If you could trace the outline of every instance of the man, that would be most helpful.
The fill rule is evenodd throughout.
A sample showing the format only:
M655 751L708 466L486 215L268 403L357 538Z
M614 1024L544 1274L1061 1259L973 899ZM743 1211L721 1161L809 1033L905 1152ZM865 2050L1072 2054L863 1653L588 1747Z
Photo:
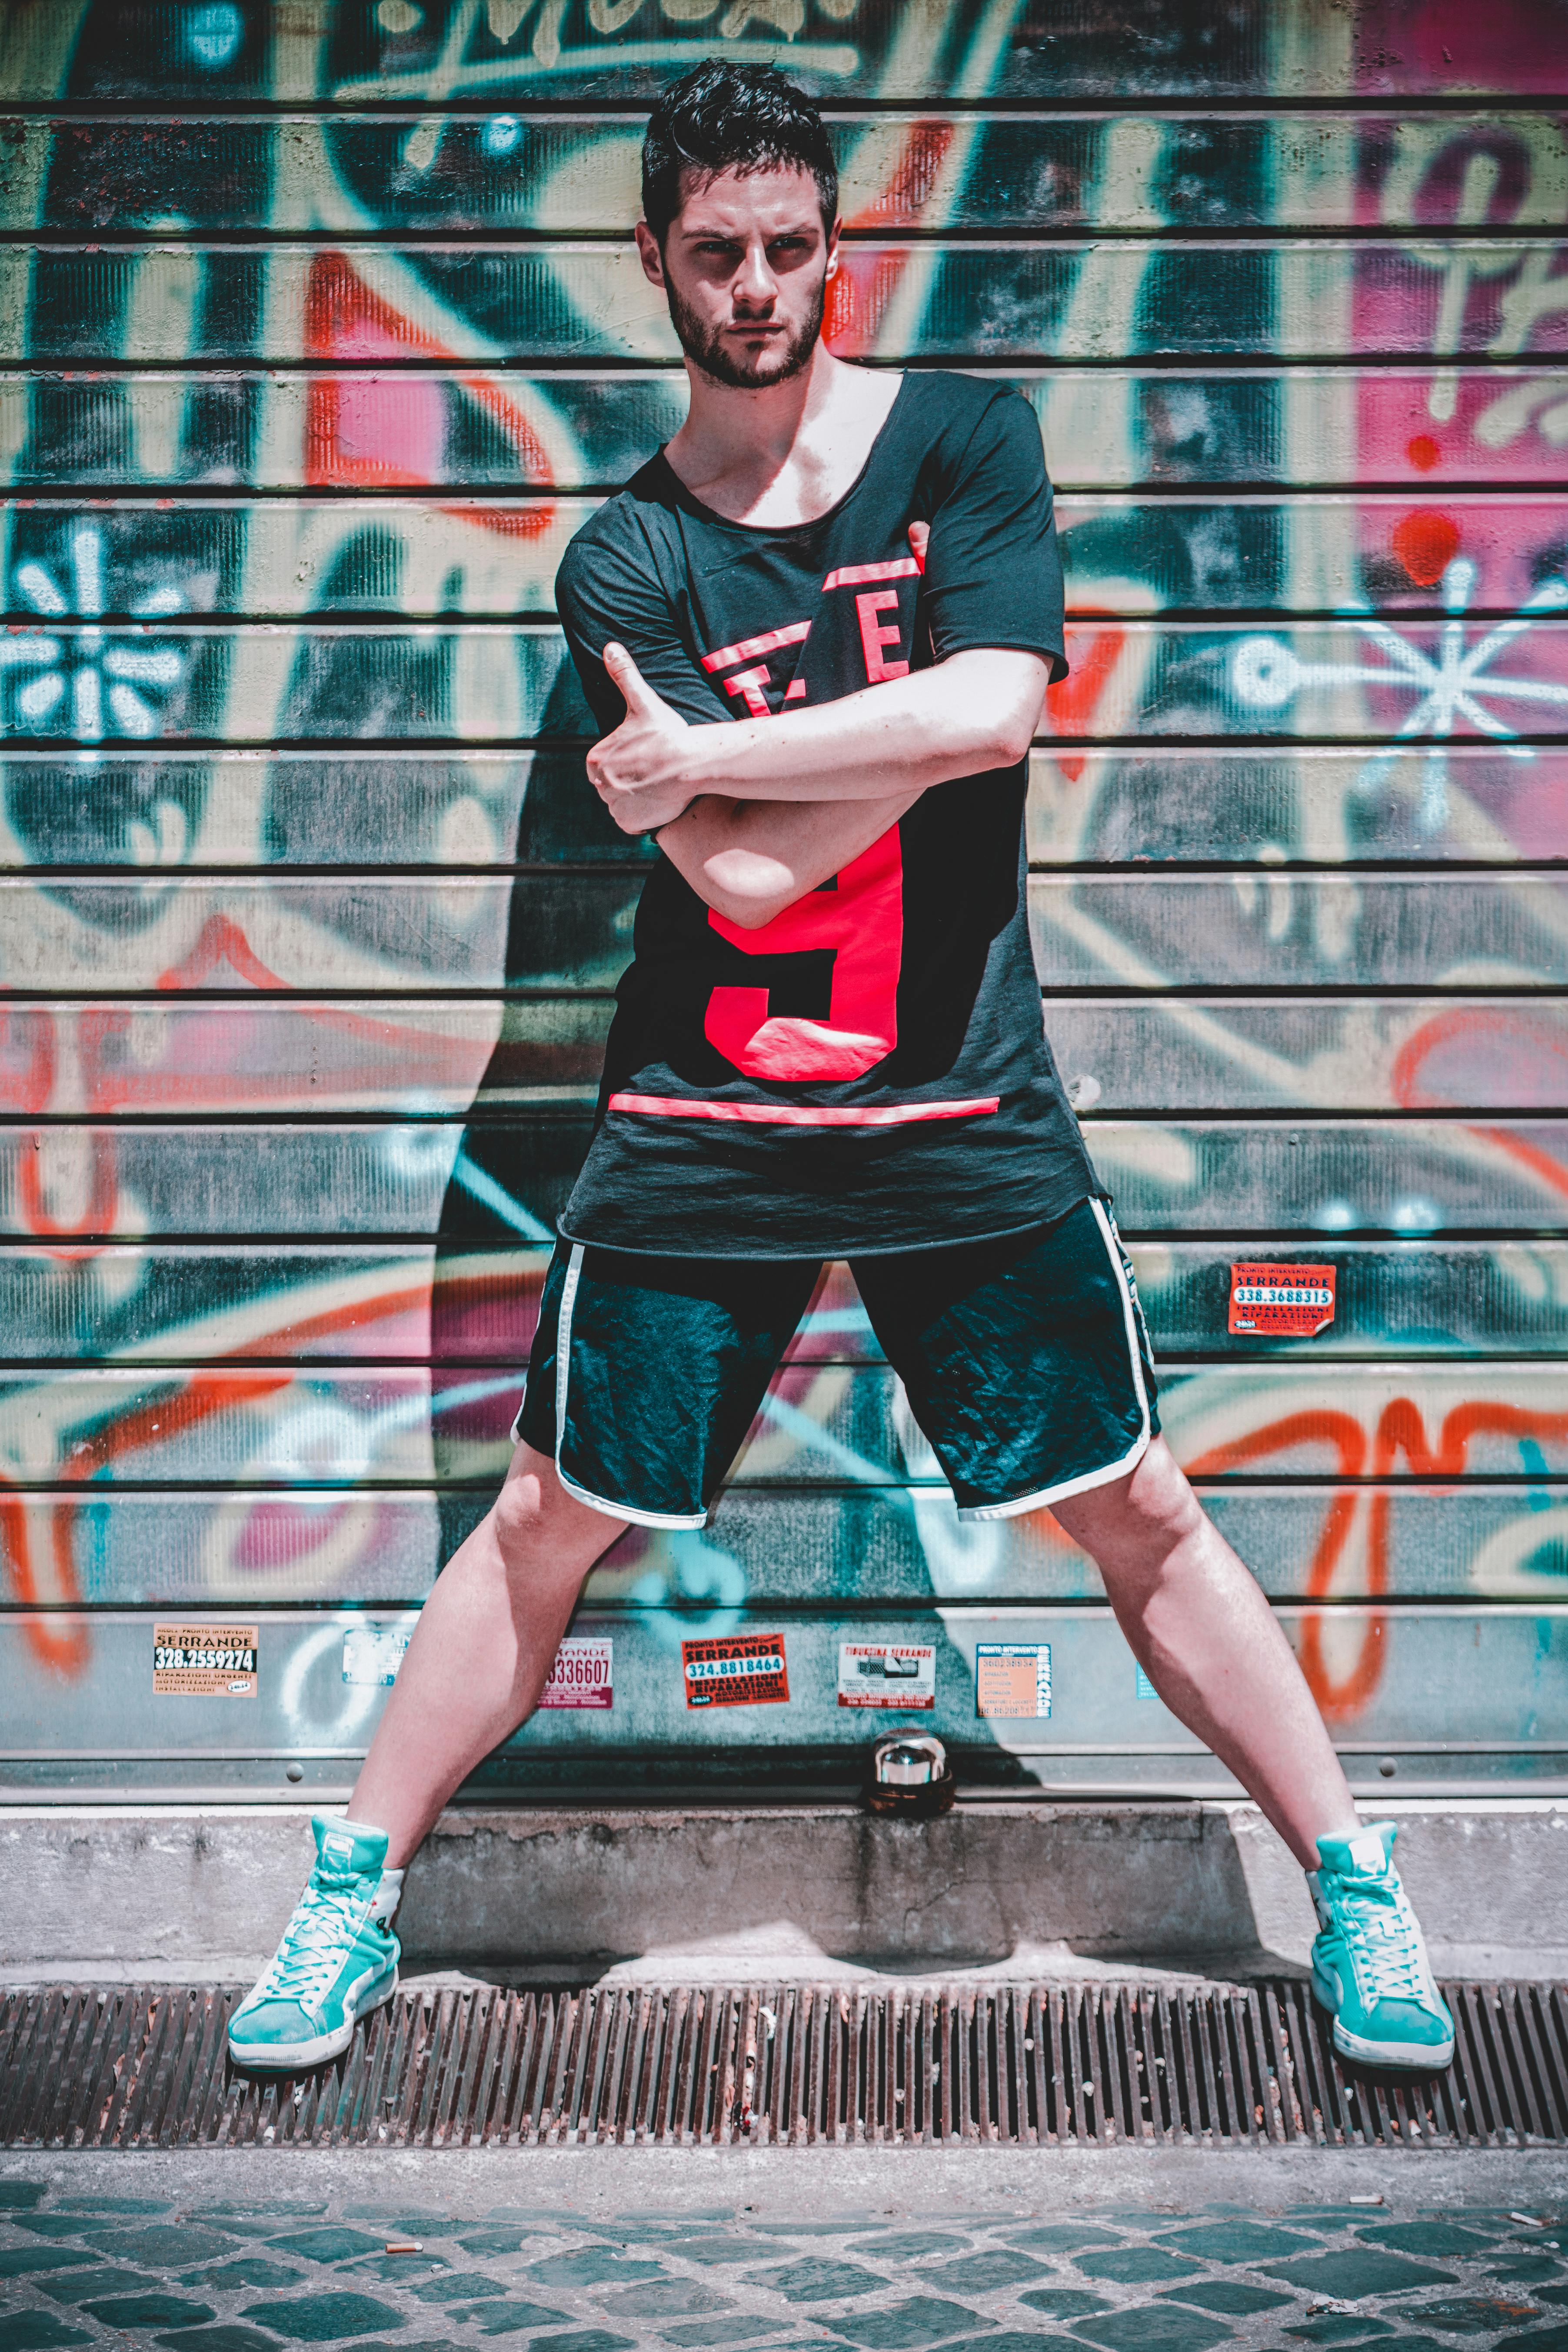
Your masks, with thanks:
M827 286L838 267L836 173L815 109L773 69L709 63L669 89L648 124L638 246L647 278L666 293L691 383L689 421L567 551L557 601L602 735L588 774L620 826L658 840L609 1043L599 1122L545 1284L510 1469L495 1506L438 1578L342 1821L317 1819L318 1865L277 1955L231 2025L240 2063L299 2067L332 2056L395 1984L395 1911L405 1865L458 1785L533 1709L588 1570L627 1525L700 1527L826 1259L849 1258L871 1321L966 1515L989 1518L1047 1507L1096 1560L1126 1636L1162 1697L1242 1780L1309 1872L1321 1922L1313 1979L1342 2052L1370 2063L1444 2065L1453 2032L1391 1859L1393 1825L1363 1826L1294 1657L1252 1578L1204 1515L1157 1429L1153 1375L1130 1272L1045 1042L1026 927L1022 840L1026 756L1048 681L1064 674L1061 583L1037 426L1016 392L988 378L873 372L838 362L819 340Z

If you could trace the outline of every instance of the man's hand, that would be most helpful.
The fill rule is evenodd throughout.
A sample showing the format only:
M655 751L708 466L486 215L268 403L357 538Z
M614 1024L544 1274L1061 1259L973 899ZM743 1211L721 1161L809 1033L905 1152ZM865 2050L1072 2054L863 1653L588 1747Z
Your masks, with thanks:
M627 713L619 726L595 746L587 757L587 775L619 828L632 835L657 830L681 814L699 789L687 781L692 729L642 678L628 651L613 642L603 649L605 670L625 698Z

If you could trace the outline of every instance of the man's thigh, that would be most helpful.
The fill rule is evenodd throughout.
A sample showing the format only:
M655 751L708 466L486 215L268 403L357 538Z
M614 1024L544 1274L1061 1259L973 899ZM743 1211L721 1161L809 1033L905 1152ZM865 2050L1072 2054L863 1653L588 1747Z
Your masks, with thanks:
M649 1527L697 1528L745 1435L821 1272L816 1261L733 1261L658 1257L560 1243L547 1272L522 1402L511 1433L553 1460L565 1492L600 1510Z
M1050 1224L1003 1239L856 1261L853 1268L869 1318L967 1517L1000 1517L1043 1507L1128 1475L1158 1431L1153 1366L1130 1267L1104 1202L1088 1199Z

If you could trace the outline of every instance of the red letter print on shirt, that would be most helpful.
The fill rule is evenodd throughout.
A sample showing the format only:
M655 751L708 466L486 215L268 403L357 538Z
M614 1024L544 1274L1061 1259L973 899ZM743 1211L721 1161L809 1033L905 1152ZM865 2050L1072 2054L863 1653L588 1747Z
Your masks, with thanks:
M902 630L896 617L891 625L879 625L876 617L879 612L897 608L899 600L897 590L888 589L857 594L856 602L868 683L877 683L901 677L909 673L908 660L888 661L884 648L900 644Z
M811 891L760 929L743 929L710 909L708 921L728 942L752 955L778 955L831 949L835 957L827 1021L770 1014L766 988L718 986L710 996L704 1024L706 1037L732 1066L751 1078L773 1081L844 1081L862 1076L890 1054L897 1042L897 1000L903 929L901 853L897 824L841 871L835 888Z
M897 824L836 877L836 887L809 893L760 929L743 929L710 909L709 922L725 940L747 954L766 956L830 950L835 957L827 1022L770 1014L767 989L725 985L712 991L705 1014L704 1034L732 1066L749 1077L777 1082L843 1081L862 1076L891 1053L897 1042L897 1001L903 929L901 851ZM710 674L752 663L724 680L725 689L754 717L769 716L770 669L756 657L804 643L812 624L796 622L745 638L701 657ZM879 585L855 597L868 683L900 678L909 673L909 661L887 657L901 640L897 589ZM824 592L916 576L924 569L921 559L911 556L834 570L824 579ZM785 688L784 703L805 698L805 682L797 677ZM884 611L896 615L889 625L878 618Z
M728 668L739 661L803 642L810 632L809 620L763 633L701 656L702 667L710 674ZM743 701L748 715L758 719L773 715L765 694L772 678L767 664L758 663L724 681L726 693ZM805 682L797 677L786 686L784 700L787 703L805 698Z

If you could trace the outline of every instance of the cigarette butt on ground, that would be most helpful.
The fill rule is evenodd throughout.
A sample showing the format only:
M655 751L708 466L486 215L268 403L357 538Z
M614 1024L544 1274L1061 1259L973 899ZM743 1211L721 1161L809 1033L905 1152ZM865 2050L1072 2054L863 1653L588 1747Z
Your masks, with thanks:
M407 2240L385 2242L385 2253L393 2255L416 2254L423 2251L421 2242Z

